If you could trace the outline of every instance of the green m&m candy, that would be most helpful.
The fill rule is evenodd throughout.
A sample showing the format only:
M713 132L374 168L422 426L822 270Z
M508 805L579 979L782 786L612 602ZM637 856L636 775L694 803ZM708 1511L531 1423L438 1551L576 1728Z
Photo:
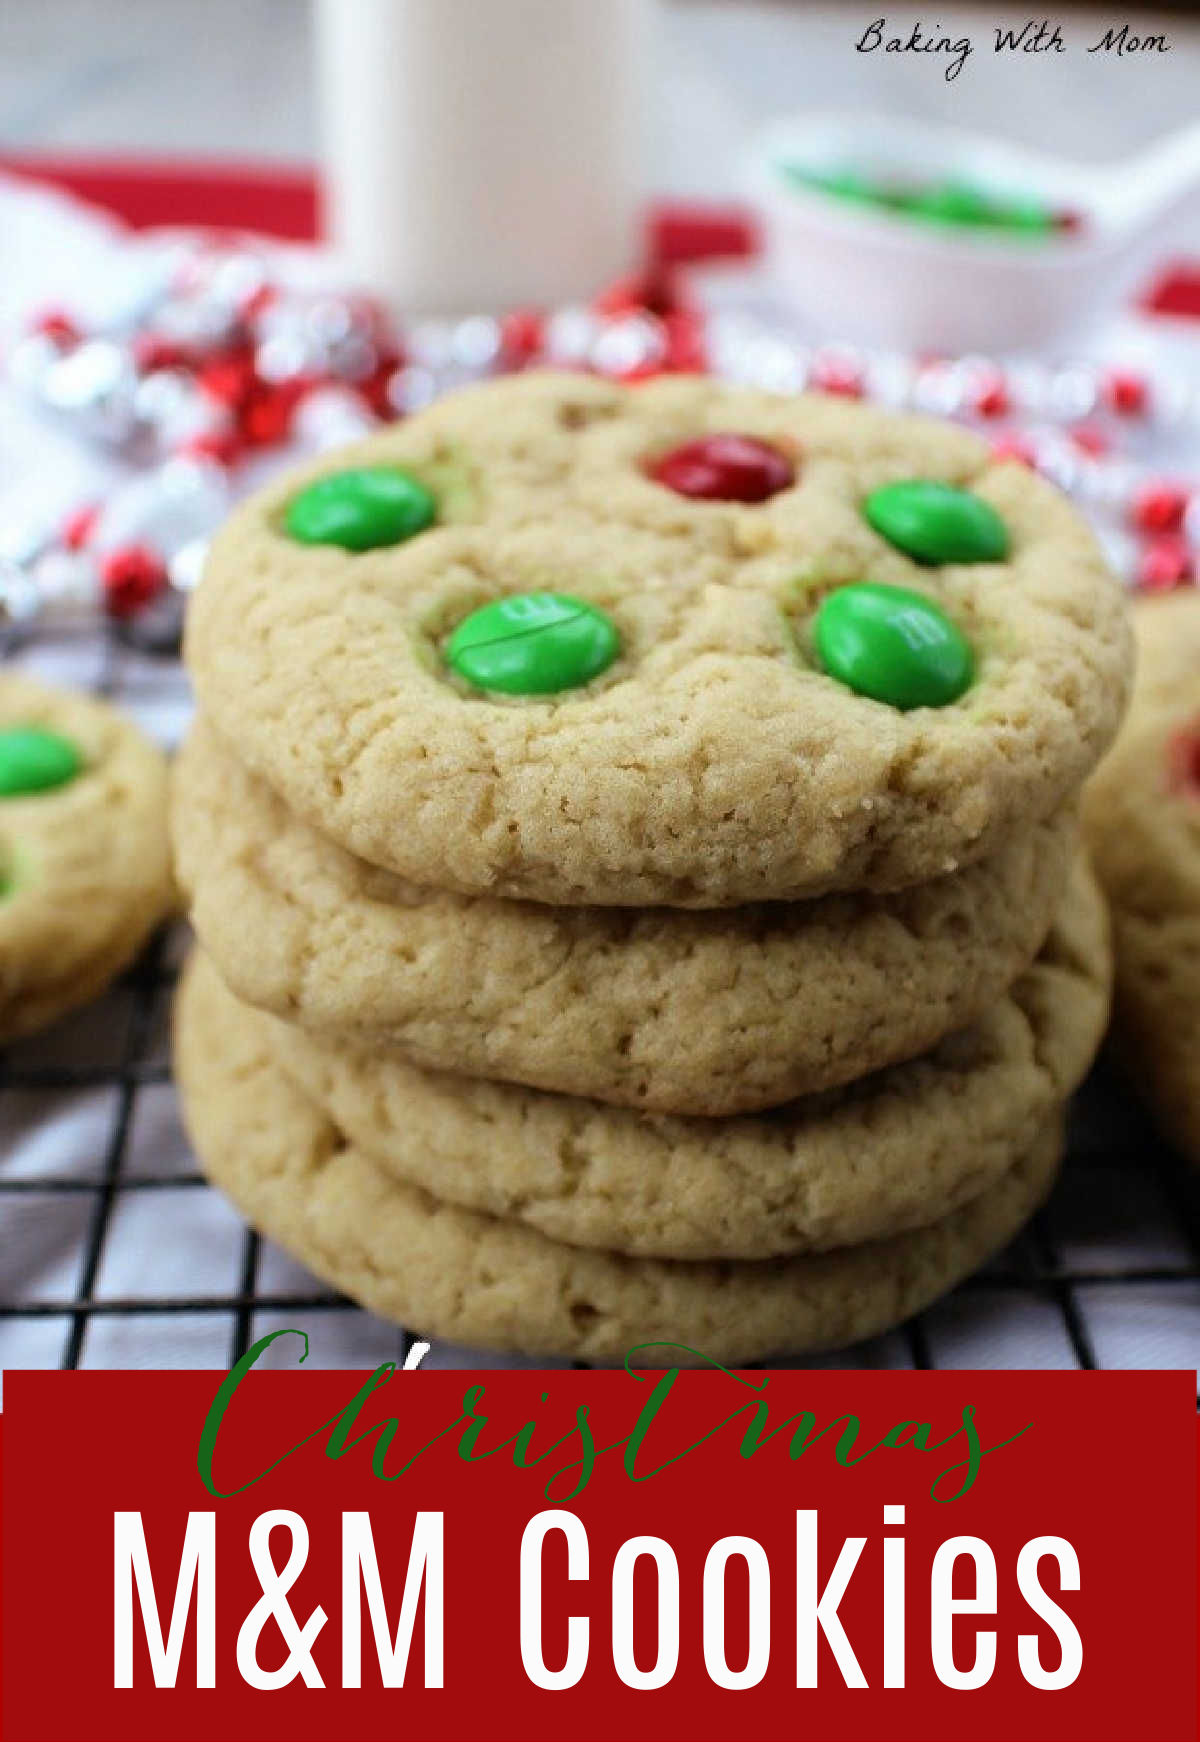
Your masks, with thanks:
M921 188L909 198L907 209L914 213L943 223L962 226L979 226L994 225L1000 222L994 202L980 189L970 183L946 181Z
M383 466L351 468L319 479L291 499L284 517L285 530L296 541L307 544L333 544L355 553L403 542L429 527L437 516L434 496L418 478L400 468Z
M38 794L63 786L77 777L84 767L82 754L72 742L59 734L37 726L15 726L0 730L0 798Z
M838 198L859 203L877 204L879 196L877 190L866 177L851 169L838 169L827 171L810 170L801 165L783 164L780 169L783 176L790 183Z
M994 507L973 492L933 480L915 479L888 484L873 491L863 503L863 514L871 526L894 546L920 562L932 565L997 561L1006 558L1010 544L1007 528Z
M827 596L818 611L814 626L815 646L823 670L856 692L901 709L945 706L960 697L973 681L974 661L971 646L955 623L933 602L909 590L873 583L850 584Z
M948 225L1042 234L1052 231L1054 227L1054 213L1033 198L1012 199L992 196L971 184L950 181L921 190L912 199L908 208L915 215Z
M447 644L446 657L454 672L478 689L519 695L542 695L582 686L609 667L621 649L618 631L607 614L582 600L563 594L536 592L499 599L474 611L459 624Z

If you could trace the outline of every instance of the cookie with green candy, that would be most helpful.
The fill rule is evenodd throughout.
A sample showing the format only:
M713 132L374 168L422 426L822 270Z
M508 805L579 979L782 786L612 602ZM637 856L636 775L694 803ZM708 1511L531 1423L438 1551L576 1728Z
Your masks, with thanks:
M0 1042L30 1033L98 993L136 954L174 902L166 827L166 766L161 752L106 703L46 687L14 672L0 672Z
M76 779L83 770L82 756L78 746L69 738L43 727L28 725L0 727L0 799L51 791Z
M1132 666L1124 600L1084 522L1052 486L960 428L820 395L783 397L682 375L630 386L589 377L530 373L466 390L247 500L217 538L190 613L187 658L212 727L306 822L367 862L425 887L573 905L704 907L916 884L995 853L1008 837L1060 811L1113 738ZM298 539L288 520L317 487L363 470L415 478L434 498L434 516L402 537L353 549Z

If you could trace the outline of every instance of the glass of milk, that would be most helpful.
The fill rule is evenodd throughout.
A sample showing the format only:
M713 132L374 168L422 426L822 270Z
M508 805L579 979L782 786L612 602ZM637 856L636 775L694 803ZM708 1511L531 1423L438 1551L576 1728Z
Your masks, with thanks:
M316 0L317 73L322 128L325 231L355 278L410 314L456 313L564 301L591 294L635 263L639 255L644 131L654 0Z

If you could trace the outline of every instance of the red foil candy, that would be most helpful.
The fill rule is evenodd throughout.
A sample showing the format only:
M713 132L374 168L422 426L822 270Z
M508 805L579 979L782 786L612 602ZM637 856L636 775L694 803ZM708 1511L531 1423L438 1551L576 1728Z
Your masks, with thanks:
M203 364L197 374L198 383L211 398L236 411L246 403L257 386L257 379L252 355L242 350L216 355Z
M243 455L246 444L236 428L230 425L201 432L186 439L177 450L179 454L192 458L209 459L225 467L233 466Z
M1149 406L1150 393L1147 381L1142 375L1127 370L1112 370L1107 373L1102 384L1103 398L1109 409L1121 416L1138 417L1145 415Z
M1136 578L1138 590L1154 593L1169 592L1190 582L1195 578L1194 562L1189 548L1181 540L1174 538L1160 538L1143 550L1138 565Z
M64 348L78 343L82 336L81 329L72 317L59 308L46 308L36 314L30 324L31 331L49 338L57 345Z
M390 398L389 389L393 377L405 360L399 347L378 342L376 346L376 363L369 377L354 384L354 389L367 407L379 417L388 420L395 418L396 412Z
M865 383L861 370L853 364L834 359L817 358L813 364L808 384L810 390L856 399L865 395Z
M972 392L971 405L976 415L989 419L1007 415L1011 408L1010 396L1003 376L997 372L985 376L976 384Z
M251 290L238 302L237 313L240 322L247 323L254 321L279 300L281 293L277 286L269 283L262 283Z
M84 548L88 542L99 517L100 507L99 503L87 503L72 511L63 522L59 534L61 542L68 551L77 552Z
M1182 527L1189 500L1189 493L1180 486L1168 483L1150 483L1141 488L1135 496L1131 505L1131 518L1136 529L1146 534L1157 535L1177 533Z
M238 411L238 428L246 444L252 446L274 446L283 442L289 434L298 403L313 386L311 381L298 380L274 386L257 383Z
M135 364L142 374L167 369L188 369L193 367L195 362L195 351L171 338L150 332L136 335L132 347Z
M123 619L133 617L165 589L168 577L164 563L155 551L144 545L127 545L112 551L104 560L100 571L106 609L113 618Z
M1037 454L1033 445L1025 436L1015 431L1010 431L995 437L991 443L991 453L995 459L1014 461L1033 469L1037 468Z
M1075 426L1070 433L1072 442L1079 451L1093 458L1103 457L1111 451L1112 442L1106 431L1096 424L1085 423Z
M500 323L500 344L504 360L511 366L523 366L540 356L544 348L545 330L545 316L539 309L518 309L503 317Z
M688 498L760 503L794 483L795 469L790 460L777 449L753 437L735 433L719 433L699 438L672 450L647 465L647 475L656 482Z

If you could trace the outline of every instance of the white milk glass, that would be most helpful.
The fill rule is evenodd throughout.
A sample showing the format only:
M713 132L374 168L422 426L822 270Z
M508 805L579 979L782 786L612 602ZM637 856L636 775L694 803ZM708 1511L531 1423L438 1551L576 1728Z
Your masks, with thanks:
M568 300L591 293L633 264L638 254L645 110L654 0L315 0L317 71L323 131L325 231L356 279L408 313L453 313Z

